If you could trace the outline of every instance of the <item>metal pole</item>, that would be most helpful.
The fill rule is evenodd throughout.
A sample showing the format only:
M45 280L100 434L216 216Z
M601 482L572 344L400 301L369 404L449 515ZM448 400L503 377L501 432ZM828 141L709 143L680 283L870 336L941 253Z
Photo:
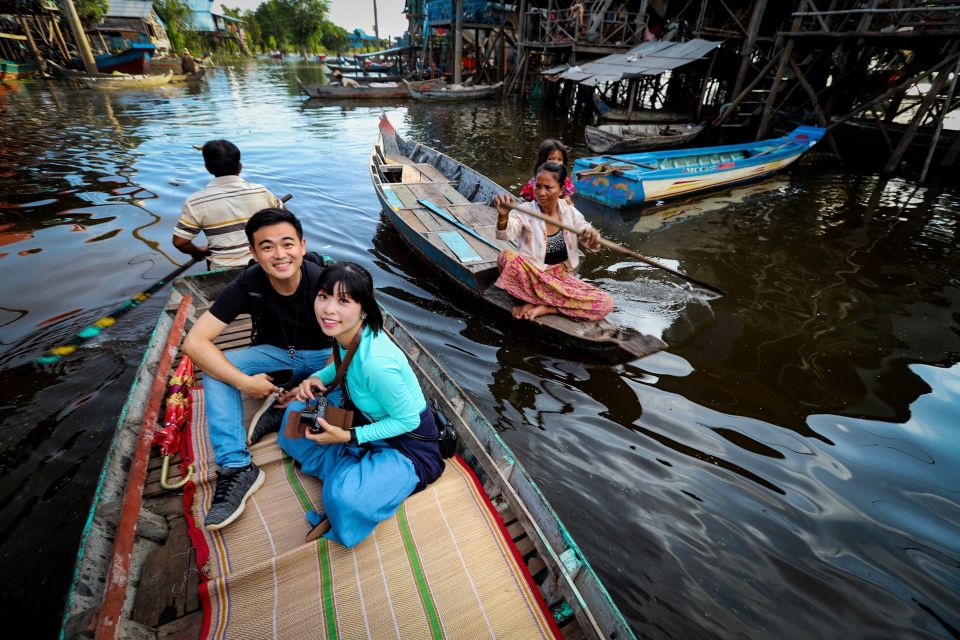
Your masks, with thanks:
M98 73L95 61L78 14L72 0L61 0L66 12L68 22L73 32L75 41L86 71L89 75L94 75Z
M377 40L377 47L376 51L380 49L380 41L378 22L377 4L376 0L373 0L374 24L374 30L375 36Z
M462 82L462 51L463 50L462 27L463 0L455 0L454 43L454 73L453 80L456 85Z

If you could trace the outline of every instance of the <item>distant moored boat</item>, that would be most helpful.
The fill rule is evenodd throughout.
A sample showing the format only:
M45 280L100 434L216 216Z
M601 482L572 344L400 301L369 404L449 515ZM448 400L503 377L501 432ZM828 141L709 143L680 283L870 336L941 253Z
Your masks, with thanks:
M616 209L640 205L644 203L674 198L754 180L768 175L791 164L824 135L826 129L802 125L784 137L744 144L620 155L597 156L578 159L574 164L574 177L578 195Z

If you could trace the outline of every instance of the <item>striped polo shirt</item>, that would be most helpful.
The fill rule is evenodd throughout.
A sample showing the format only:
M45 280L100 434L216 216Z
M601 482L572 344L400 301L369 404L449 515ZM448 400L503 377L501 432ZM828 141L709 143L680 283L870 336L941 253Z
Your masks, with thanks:
M207 238L207 243L211 252L209 259L212 268L245 266L251 257L249 246L244 230L246 223L253 214L264 208L275 207L283 208L283 203L267 189L261 185L247 182L238 175L215 177L202 189L187 198L173 234L192 241L202 230Z

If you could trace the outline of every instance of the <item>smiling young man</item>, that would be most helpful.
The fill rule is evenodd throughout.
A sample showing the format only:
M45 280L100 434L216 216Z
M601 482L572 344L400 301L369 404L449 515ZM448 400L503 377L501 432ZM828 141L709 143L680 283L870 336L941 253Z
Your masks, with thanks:
M185 338L183 349L205 373L204 400L216 462L220 470L213 502L204 524L207 530L220 529L235 520L242 512L246 501L264 482L264 474L253 462L247 447L248 434L243 424L242 394L269 401L282 390L277 384L293 384L322 368L330 357L332 340L321 331L314 313L314 304L321 267L305 258L306 246L301 224L293 214L283 209L269 208L255 213L246 224L245 231L256 264L247 268L220 293L208 312L200 317ZM213 342L237 316L248 312L253 319L253 338L251 347L225 352L221 351ZM282 410L272 410L272 420L254 420L248 439L254 443L267 432L278 429ZM268 372L287 371L288 380L272 380Z

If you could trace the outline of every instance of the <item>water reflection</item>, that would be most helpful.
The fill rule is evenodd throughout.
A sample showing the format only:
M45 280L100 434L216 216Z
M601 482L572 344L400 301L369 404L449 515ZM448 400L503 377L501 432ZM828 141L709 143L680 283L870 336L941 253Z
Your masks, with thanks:
M587 211L604 235L729 292L710 297L657 270L607 252L588 256L583 275L615 290L623 320L670 336L670 351L615 367L551 343L523 323L488 315L482 304L451 289L384 224L366 167L383 109L403 134L429 144L516 190L528 177L539 140L559 136L583 156L581 124L508 103L348 105L313 104L298 94L294 74L306 80L314 65L266 64L220 69L199 89L180 87L121 95L81 93L37 82L0 95L0 109L9 125L0 130L0 258L4 303L0 310L0 551L5 574L24 577L1 588L8 608L54 628L72 556L119 409L162 299L156 298L127 315L124 322L50 370L26 366L36 355L170 270L170 233L184 198L210 180L193 146L213 137L232 138L243 151L244 176L279 193L293 192L291 208L303 218L309 247L370 267L384 302L452 372L501 431L568 525L639 635L654 637L950 637L960 629L960 577L957 407L960 379L957 193L833 172L807 156L790 173L750 186L633 215Z

